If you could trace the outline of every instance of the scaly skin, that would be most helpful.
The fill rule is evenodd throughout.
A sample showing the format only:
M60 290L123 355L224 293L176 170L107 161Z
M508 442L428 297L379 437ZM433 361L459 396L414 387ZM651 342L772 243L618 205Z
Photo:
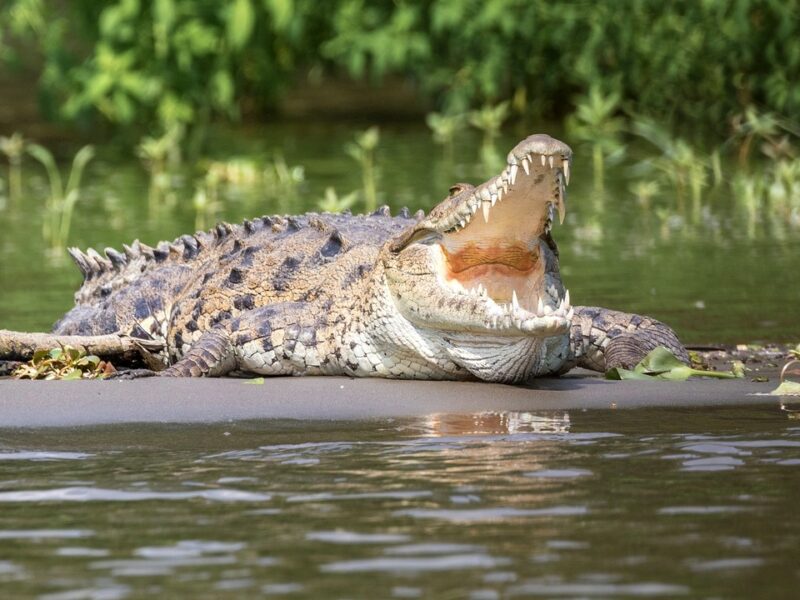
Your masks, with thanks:
M105 258L93 251L69 250L86 277L73 309L55 326L54 334L92 336L115 332L165 343L163 376L217 376L236 373L268 375L342 375L422 379L467 379L519 383L537 376L562 373L576 365L598 370L635 364L653 347L664 344L685 361L687 354L671 329L653 319L591 307L571 307L558 270L558 250L550 232L554 214L564 214L571 153L566 145L543 135L528 137L511 151L505 171L477 187L459 183L430 214L391 216L386 206L370 216L311 214L295 217L264 217L238 225L226 224L152 248L136 242L123 253L107 249Z

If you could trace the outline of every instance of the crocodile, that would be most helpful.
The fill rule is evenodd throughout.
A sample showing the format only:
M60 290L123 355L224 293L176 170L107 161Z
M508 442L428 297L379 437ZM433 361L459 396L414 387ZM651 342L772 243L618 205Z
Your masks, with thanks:
M161 343L161 369L138 369L130 376L323 375L524 383L534 377L563 374L576 365L599 371L616 366L630 367L656 346L665 346L686 362L687 353L671 328L652 318L595 307L574 306L559 274L559 251L551 233L556 216L563 223L573 153L566 144L541 133L524 139L510 151L502 173L477 186L459 182L450 188L448 196L427 214L402 210L394 216L386 206L369 215L310 213L300 216L266 216L236 224L220 223L214 229L151 246L136 241L121 251L109 248L104 251L68 249L84 276L73 307L53 328L57 336L99 336L113 333Z

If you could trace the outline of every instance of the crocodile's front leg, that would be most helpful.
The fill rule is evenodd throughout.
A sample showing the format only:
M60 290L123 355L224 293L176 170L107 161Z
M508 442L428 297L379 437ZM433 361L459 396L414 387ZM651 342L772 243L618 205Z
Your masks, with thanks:
M663 346L670 350L678 358L688 364L689 358L686 350L670 327L650 317L610 310L598 307L576 307L570 334L571 357L570 366L575 365L589 369L604 372L614 367L631 368L656 347Z

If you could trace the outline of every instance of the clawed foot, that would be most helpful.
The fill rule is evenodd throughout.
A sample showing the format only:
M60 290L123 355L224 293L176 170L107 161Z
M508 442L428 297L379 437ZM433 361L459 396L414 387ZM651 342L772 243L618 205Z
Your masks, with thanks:
M104 377L105 380L131 380L157 376L160 374L154 370L146 369L129 369L131 370L117 371L109 374Z

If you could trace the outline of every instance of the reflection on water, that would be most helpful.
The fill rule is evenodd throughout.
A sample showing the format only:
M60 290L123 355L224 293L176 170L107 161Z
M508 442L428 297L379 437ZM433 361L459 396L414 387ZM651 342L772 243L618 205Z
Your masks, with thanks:
M776 409L523 412L431 415L426 418L345 423L272 422L230 423L220 426L112 427L65 431L0 431L0 581L5 595L63 599L165 596L428 597L498 598L505 597L790 597L800 581L796 560L800 529L794 518L800 464L800 429Z

